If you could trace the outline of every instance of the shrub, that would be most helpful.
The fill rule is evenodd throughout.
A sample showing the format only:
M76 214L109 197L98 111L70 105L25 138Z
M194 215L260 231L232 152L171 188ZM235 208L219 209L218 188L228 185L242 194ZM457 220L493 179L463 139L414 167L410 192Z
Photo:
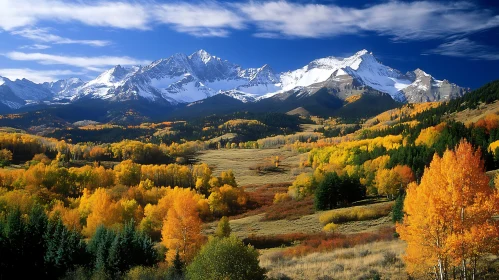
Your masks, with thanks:
M273 203L276 204L283 202L286 202L291 200L291 197L287 194L289 193L276 193L274 197L274 199Z
M172 275L171 270L164 267L148 267L138 266L131 269L125 274L124 279L127 280L145 280L166 279L170 280L176 279Z
M220 220L215 231L214 235L217 237L223 238L224 237L229 237L231 232L232 231L229 223L229 219L225 216L223 216Z
M353 221L361 221L377 219L384 216L388 215L392 209L392 203L387 204L372 206L360 206L342 209L338 209L327 212L323 214L319 217L320 222L324 225L331 223L339 224L348 222Z
M363 275L359 278L357 279L362 280L380 280L381 278L381 277L380 273L376 270L370 270L369 272Z
M275 204L268 208L263 219L264 221L275 220L286 219L290 220L297 219L305 215L313 214L314 212L313 201L312 197L308 197L301 200L292 200L285 203L281 203Z
M0 166L8 166L12 160L13 156L13 154L10 150L6 149L1 149L0 152Z
M251 170L257 171L258 173L275 172L280 172L283 170L277 166L276 165L276 164L271 162L267 162L265 163L261 163L254 165L249 168Z
M288 246L292 245L296 241L300 241L312 238L318 238L314 236L325 236L321 233L313 235L301 233L293 233L289 234L269 235L264 236L260 235L261 236L250 235L242 241L246 244L251 245L258 249L263 249L274 248L284 246Z
M366 233L359 233L346 235L342 234L324 234L310 235L301 241L299 245L288 248L284 252L284 256L289 257L295 257L304 256L311 253L330 251L339 248L350 248L358 245L365 244L377 241L388 241L394 239L393 232L394 234L394 228L383 228L376 232Z
M282 273L278 273L274 278L271 279L274 280L292 280L292 278L288 276L287 275Z
M298 199L297 200L301 199L306 196L313 194L314 190L313 176L307 173L303 173L299 175L298 175L293 183L289 188L288 191L288 195L294 199Z
M390 251L383 253L383 258L382 265L385 266L389 266L395 264L398 260L398 258L396 254Z
M203 279L212 280L225 279L265 279L265 270L259 266L259 254L257 250L250 246L244 245L242 241L238 240L234 235L228 238L213 238L205 245L187 268L187 278L192 280Z
M325 226L324 225L323 231L328 232L334 232L338 227L338 225L334 223L330 223Z

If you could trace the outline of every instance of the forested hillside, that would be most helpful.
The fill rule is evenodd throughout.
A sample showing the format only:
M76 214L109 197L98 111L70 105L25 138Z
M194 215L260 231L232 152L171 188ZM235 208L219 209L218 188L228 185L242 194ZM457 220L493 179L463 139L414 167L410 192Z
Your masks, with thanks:
M495 218L499 213L499 177L493 174L499 167L499 116L494 110L464 124L455 117L465 110L470 115L486 106L495 106L499 97L499 80L451 101L403 105L368 119L302 117L276 113L257 114L245 112L215 115L202 118L125 126L114 123L77 122L35 135L7 127L0 132L0 279L26 278L34 273L48 279L405 279L409 277L440 279L493 279L499 276L498 257L499 224Z

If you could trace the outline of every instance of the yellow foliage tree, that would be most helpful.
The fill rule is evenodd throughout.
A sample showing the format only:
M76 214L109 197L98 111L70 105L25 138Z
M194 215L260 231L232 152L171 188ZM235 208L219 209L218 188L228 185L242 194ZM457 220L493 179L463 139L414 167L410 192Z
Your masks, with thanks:
M248 197L244 190L230 185L225 184L221 187L214 190L210 195L208 199L208 203L211 211L214 215L219 216L227 215L236 213L240 207L244 206L247 202Z
M416 146L417 145L425 145L429 147L433 145L438 139L440 132L434 127L428 127L428 128L421 130L421 131L418 137L415 141Z
M237 187L236 179L232 170L227 170L229 171L223 171L221 172L220 183L222 184L226 184L235 187Z
M376 174L376 185L378 189L378 193L386 196L391 197L396 194L401 187L400 183L400 179L397 173L392 170L388 169L380 169Z
M313 178L310 174L306 173L301 173L303 174L298 175L293 183L288 189L288 195L294 199L300 199L308 195L314 194L313 193L314 189L312 188L313 186Z
M124 185L129 186L138 185L140 181L141 177L141 167L140 165L135 163L131 160L127 160L123 161L114 168L116 176L118 182Z
M80 222L80 214L78 210L79 209L71 209L64 207L64 205L62 201L56 201L52 209L49 213L49 217L53 218L54 217L58 215L61 219L64 225L69 229L81 231L82 227L81 223Z
M196 194L187 189L183 189L178 191L172 205L167 213L166 219L163 224L162 233L162 244L168 249L166 255L166 260L171 263L175 258L176 254L178 253L184 262L190 262L198 252L204 240L203 236L201 234L201 220L197 208L197 203Z
M80 213L89 211L85 228L84 226L82 233L86 236L91 238L99 225L103 225L106 227L111 227L119 225L122 221L122 212L120 205L112 201L111 197L105 189L99 188L88 198L88 193L84 193L85 198L82 197L80 204Z
M397 225L397 231L400 235L401 239L406 241L408 245L404 258L409 274L420 277L424 274L429 274L434 279L449 279L456 273L460 279L475 279L480 259L489 252L496 252L499 234L499 223L491 217L499 212L499 198L497 190L489 187L489 179L485 173L479 151L474 151L472 145L464 141L459 144L455 152L447 150L441 158L436 154L429 167L425 169L420 185L413 183L409 185L404 205L405 216L402 224Z

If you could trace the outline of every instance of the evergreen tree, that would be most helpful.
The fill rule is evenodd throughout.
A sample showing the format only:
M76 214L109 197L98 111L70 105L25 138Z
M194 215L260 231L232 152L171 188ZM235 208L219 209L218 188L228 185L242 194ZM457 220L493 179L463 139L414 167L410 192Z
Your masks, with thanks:
M136 230L134 220L125 224L123 229L117 232L109 230L102 226L98 227L95 234L88 244L88 250L93 257L94 271L99 272L106 273L112 277L118 277L130 269L135 266L151 266L155 264L157 259L157 254L152 241L148 236Z
M178 251L177 252L173 261L173 265L170 270L168 279L176 279L174 280L180 279L184 279L185 269L185 264L182 260Z
M55 217L57 218L49 220L45 236L46 250L44 257L46 274L51 278L57 278L63 276L69 269L73 269L78 265L82 265L87 263L89 259L86 250L86 246L80 233L66 228L59 217Z
M47 229L48 219L43 208L39 205L35 205L30 212L26 224L25 251L29 252L26 256L25 268L27 270L40 275L44 272L44 257L47 245L44 239L44 235Z
M337 206L338 202L338 188L340 183L340 179L336 172L332 172L326 174L322 182L318 186L315 193L315 208L318 210L326 210L331 209Z
M392 212L392 220L394 223L397 222L402 222L404 214L403 209L405 197L405 195L406 194L402 193L396 198L395 203Z
M366 192L365 187L361 184L359 179L355 177L351 177L347 175L339 176L336 172L332 172L326 174L322 182L318 186L315 193L315 208L318 210L327 210L343 205L348 205L363 198Z
M20 275L24 275L25 271L22 269L24 254L25 225L23 220L21 211L17 208L7 213L5 221L4 230L5 245L4 249L5 257L3 260L4 268L6 268L0 272L6 278L12 278Z
M96 232L88 244L87 249L92 256L93 260L93 266L95 271L107 271L107 265L109 249L111 246L115 238L114 231L108 230L103 226L101 225L97 228Z

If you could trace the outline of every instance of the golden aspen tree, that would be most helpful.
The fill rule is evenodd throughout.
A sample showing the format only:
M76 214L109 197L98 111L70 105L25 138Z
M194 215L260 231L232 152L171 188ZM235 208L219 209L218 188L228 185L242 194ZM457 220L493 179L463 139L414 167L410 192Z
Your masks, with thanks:
M137 164L130 160L127 160L123 161L114 167L114 169L116 176L118 182L124 185L129 186L138 185L140 181L141 177L141 165Z
M55 201L52 209L49 213L49 217L53 218L58 215L61 219L64 225L69 229L71 229L81 231L82 227L80 221L80 214L78 210L79 209L71 209L64 207L64 205L62 201Z
M163 224L162 232L162 242L168 250L166 254L166 259L169 263L173 261L177 253L178 253L184 262L190 262L197 253L201 246L204 239L201 233L201 220L197 208L197 202L196 195L192 190L175 188L178 189L172 205L168 211L166 218Z
M463 140L454 151L446 151L442 158L435 155L429 167L425 171L419 185L412 183L408 187L404 205L405 216L402 224L396 226L401 239L406 241L408 245L404 258L409 274L417 277L428 273L434 279L449 279L453 278L468 279L475 279L480 261L487 253L496 252L498 247L499 225L492 217L499 212L499 199L497 190L489 187L489 179L485 173L479 151L474 151L472 145Z
M82 233L88 237L92 237L96 230L99 225L103 225L106 227L111 227L118 224L122 222L121 208L119 204L115 203L105 189L99 188L91 195L90 202L90 212L87 218L86 225L83 229ZM85 196L85 190L84 193Z
M439 136L440 136L440 132L434 127L428 127L428 128L421 130L421 131L415 142L416 145L426 145L426 146L430 147L437 141Z
M377 188L379 194L385 195L390 198L397 194L400 187L400 178L398 174L394 171L390 169L379 169L377 173L375 179Z

